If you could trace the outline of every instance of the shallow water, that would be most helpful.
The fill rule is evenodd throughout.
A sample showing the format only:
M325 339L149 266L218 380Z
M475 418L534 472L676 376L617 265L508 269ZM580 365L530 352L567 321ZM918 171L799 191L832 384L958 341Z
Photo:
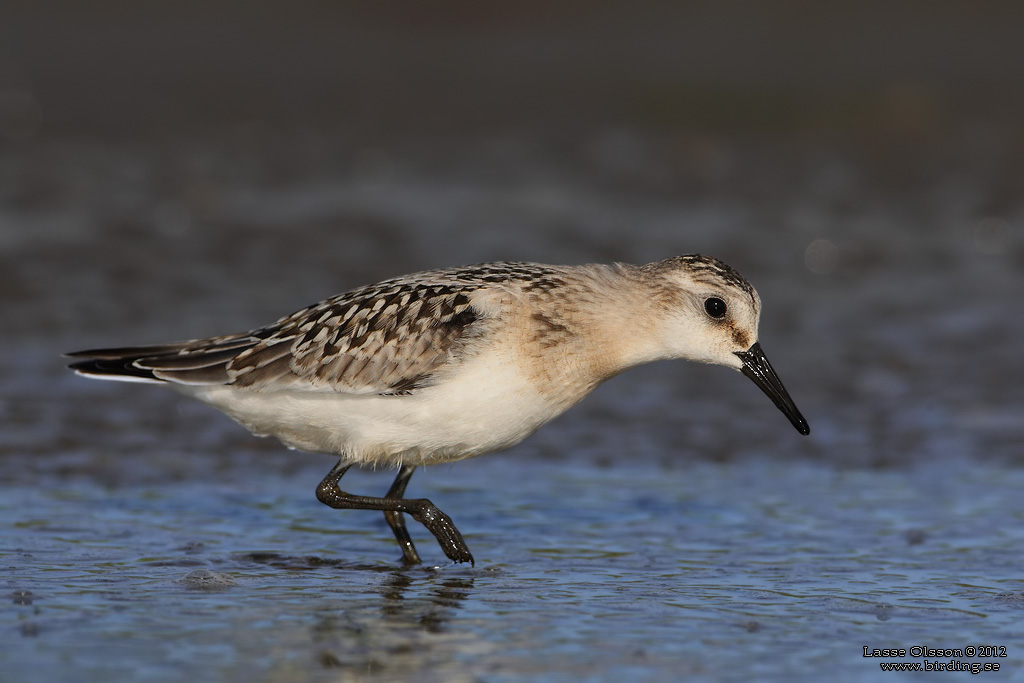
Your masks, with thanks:
M655 129L621 122L550 128L493 126L436 135L363 129L344 119L335 129L248 122L113 134L47 132L0 149L0 545L4 606L0 613L0 679L21 681L650 680L878 680L879 663L861 653L866 648L1006 646L1006 657L954 660L1001 664L996 680L1024 680L1024 506L1021 275L1024 270L1024 140L1016 120L957 118L926 98L920 129L903 120L819 121L823 128L722 131L688 124ZM763 296L761 342L813 430L802 438L759 391L737 372L683 363L660 363L615 377L572 411L508 452L417 472L409 494L429 497L458 523L478 562L473 567L449 565L422 527L410 525L426 566L406 568L380 513L327 510L313 491L333 462L257 439L210 409L156 388L87 381L67 373L59 353L93 346L157 342L249 329L343 289L419 269L499 259L644 262L694 250L718 256L743 271ZM355 493L382 494L391 472L351 472L344 481Z
M428 565L444 558L419 528L413 530L428 566L404 569L393 562L398 552L382 519L372 513L334 514L308 495L318 472L310 468L291 476L248 476L243 484L185 482L106 488L90 483L47 491L5 491L1 522L9 531L4 554L8 633L3 650L4 669L25 672L22 680L131 678L135 680L211 679L336 680L338 672L431 680L686 676L732 680L834 671L841 680L872 679L879 665L861 656L861 647L1006 645L1008 656L997 660L1005 671L1020 671L1020 613L1024 605L1019 556L1024 526L1021 471L983 467L837 472L832 466L753 461L741 465L702 463L668 468L647 463L599 466L583 461L549 462L507 455L427 471L416 487L456 517L477 557L476 567ZM386 486L385 474L357 477L362 485Z

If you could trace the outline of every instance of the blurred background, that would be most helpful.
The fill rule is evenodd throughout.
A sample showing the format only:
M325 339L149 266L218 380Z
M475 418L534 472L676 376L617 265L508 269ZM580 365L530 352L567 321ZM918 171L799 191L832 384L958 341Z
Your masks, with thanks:
M85 381L64 370L60 353L76 349L200 337L256 327L336 292L414 270L494 260L647 262L690 251L717 255L748 277L763 297L761 342L813 430L801 439L761 393L735 372L681 363L642 368L614 379L569 414L498 459L566 477L636 462L684 483L693 466L719 467L693 496L716 490L725 474L756 467L778 501L811 495L794 462L826 470L828 476L927 472L928 492L892 494L915 503L891 517L915 532L963 507L955 496L921 520L912 513L955 473L980 464L1005 482L1019 475L1024 437L1022 274L1024 270L1024 5L1018 2L673 2L362 3L242 1L135 3L6 2L0 15L0 446L7 487L56 490L55 511L68 496L100 501L125 487L178 483L174 500L190 500L189 481L217 479L254 494L270 495L282 476L319 524L360 528L370 523L323 514L311 493L330 460L288 453L275 442L256 440L213 411L157 389ZM985 482L963 483L963 500L997 500L975 521L990 525L1023 518ZM495 474L474 461L433 476L441 483L466 468L467 509ZM374 526L367 557L390 556L386 529ZM16 528L49 529L44 512L28 526L15 505ZM521 487L538 486L517 471L498 470ZM844 489L850 509L863 507L856 490ZM831 514L827 495L808 517ZM640 506L663 524L674 515ZM476 519L481 535L498 521Z
M53 409L54 392L126 391L85 385L63 373L53 354L78 347L161 341L249 329L338 291L413 270L491 260L644 262L697 250L730 261L758 287L765 302L761 341L817 431L814 439L787 443L784 451L856 463L905 461L944 453L1016 459L1023 430L1019 356L1024 178L1024 53L1017 42L1024 11L1018 3L908 2L552 3L416 3L234 2L211 3L16 3L5 6L0 27L0 236L7 444L51 453L75 419L60 412L40 433L39 414ZM715 434L739 408L777 433L785 427L742 382L714 371L675 364L646 372L660 393L623 378L603 409L623 415L622 391L642 403L637 413L712 411L663 436L690 445L688 457L730 457L760 446L744 436L722 448ZM134 390L129 395L164 405L176 398ZM709 397L696 405L685 400L696 380ZM705 429L708 441L693 447L693 432Z

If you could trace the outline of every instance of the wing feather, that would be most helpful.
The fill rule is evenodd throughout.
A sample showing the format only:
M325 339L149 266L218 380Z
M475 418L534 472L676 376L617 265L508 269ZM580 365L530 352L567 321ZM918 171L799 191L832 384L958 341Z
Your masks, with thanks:
M471 307L470 294L482 284L432 286L406 281L389 286L385 283L330 299L276 322L270 337L239 354L227 366L235 385L270 390L285 388L353 393L407 393L428 383L430 378L454 357L454 352L481 332L481 316ZM282 347L286 347L290 373L282 373ZM292 343L282 344L277 340L286 336Z
M485 312L473 306L472 299L479 290L510 285L543 290L562 284L557 268L535 264L503 262L427 272L391 279L327 299L251 332L162 345L89 350L68 355L78 360L69 367L82 374L109 379L200 385L230 385L257 391L313 391L354 393L405 394L429 385L446 366L456 362L473 342L489 333L492 321Z

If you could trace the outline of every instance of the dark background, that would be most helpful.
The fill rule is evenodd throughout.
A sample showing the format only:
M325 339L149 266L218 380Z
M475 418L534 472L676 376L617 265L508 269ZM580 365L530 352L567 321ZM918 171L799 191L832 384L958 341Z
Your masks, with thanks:
M713 432L690 455L726 459L747 454L826 456L841 462L899 464L944 453L1017 460L1020 309L1024 199L1024 52L1017 43L1024 12L1018 3L689 3L439 3L125 3L24 3L5 7L0 27L0 278L8 351L8 407L30 433L38 426L23 397L55 381L88 394L81 381L64 374L56 354L76 348L197 337L255 327L335 292L408 271L488 260L644 262L698 250L730 261L758 287L765 302L761 341L811 421L816 436L776 452L740 435L733 441ZM724 426L729 408L778 421L747 387L706 368L675 364L640 377L667 378L665 415L719 405ZM698 418L664 436L673 446L691 443L706 421ZM44 453L66 427L26 440ZM697 384L706 400L695 404L684 388Z
M8 3L0 31L0 84L9 99L22 92L33 104L8 103L8 137L18 139L59 134L165 136L214 127L265 124L395 135L492 133L498 129L581 131L610 124L672 130L691 127L715 131L928 134L967 115L1013 122L1022 97L1019 85L1024 59L1017 39L1024 12L1018 3L904 2L690 2L525 2L499 6L468 2L419 3L237 2L122 3L88 3Z

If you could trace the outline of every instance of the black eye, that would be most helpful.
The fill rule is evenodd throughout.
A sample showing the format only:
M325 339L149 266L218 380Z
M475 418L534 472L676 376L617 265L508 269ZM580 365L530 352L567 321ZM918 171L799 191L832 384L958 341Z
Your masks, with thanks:
M705 310L710 317L717 319L723 317L726 312L726 304L721 298L715 297L711 297L705 300L704 305Z

